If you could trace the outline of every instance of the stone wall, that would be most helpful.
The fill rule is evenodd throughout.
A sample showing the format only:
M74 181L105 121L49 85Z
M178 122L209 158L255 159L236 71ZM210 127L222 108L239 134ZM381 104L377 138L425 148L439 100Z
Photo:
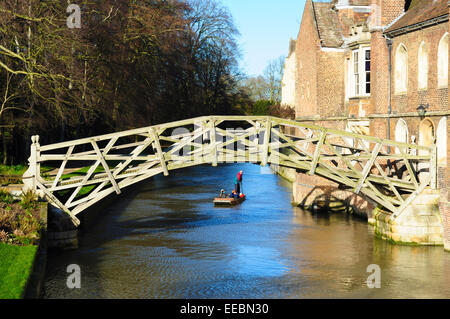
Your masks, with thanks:
M295 51L290 53L290 55L286 58L285 62L282 83L282 99L281 104L293 107L295 106L295 91L296 69L297 63L296 59L296 55Z
M420 245L443 245L443 232L441 218L439 208L439 203L440 191L426 190L420 194L404 212L395 220L391 219L391 214L379 208L374 212L374 217L370 221L374 226L375 234L379 237L397 244Z

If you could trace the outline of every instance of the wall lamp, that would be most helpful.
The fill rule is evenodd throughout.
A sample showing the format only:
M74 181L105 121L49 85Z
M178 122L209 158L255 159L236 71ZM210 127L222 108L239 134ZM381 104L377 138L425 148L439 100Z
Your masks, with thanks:
M417 109L419 115L421 119L424 119L427 111L429 108L429 104L420 104Z

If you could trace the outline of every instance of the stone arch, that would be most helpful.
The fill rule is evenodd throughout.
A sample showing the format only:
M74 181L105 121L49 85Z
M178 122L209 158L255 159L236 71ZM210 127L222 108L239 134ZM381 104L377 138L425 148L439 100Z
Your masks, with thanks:
M437 140L437 156L438 166L443 167L447 167L447 133L448 135L447 128L447 117L443 117L439 122L436 132Z
M448 51L449 51L448 46L448 40L449 36L448 32L444 34L439 43L438 52L438 87L440 88L444 88L448 87L448 58L449 60Z
M422 41L419 47L418 56L418 89L421 90L427 89L428 85L428 48L425 42L426 41Z
M395 56L395 93L399 94L400 93L404 93L407 91L408 71L408 55L407 50L405 45L401 43L397 48Z
M419 130L419 139L418 143L419 145L428 146L432 145L434 141L435 131L433 122L430 119L426 118L420 123Z
M404 119L399 119L396 125L395 132L395 140L399 142L408 143L409 139L409 133L407 124ZM398 148L394 148L396 153L400 153L400 151Z

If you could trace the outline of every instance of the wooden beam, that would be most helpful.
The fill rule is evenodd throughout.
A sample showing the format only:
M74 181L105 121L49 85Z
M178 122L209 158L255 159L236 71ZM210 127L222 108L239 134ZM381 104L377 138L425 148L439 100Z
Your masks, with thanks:
M77 228L80 224L80 220L63 204L59 201L59 199L54 196L40 181L36 179L36 184L40 190L41 189L44 193L44 194L48 199L49 201L54 203L55 204L62 210L70 216L72 221Z
M113 176L115 177L133 161L149 146L150 146L154 139L149 137L145 140L143 144L135 148L131 153L131 157L124 162L118 164L114 170Z
M113 186L113 187L117 194L120 194L121 192L119 187L114 177L111 172L109 167L103 156L103 155L95 141L92 141L91 143L94 148L96 152L99 157L99 159L107 174L109 179ZM105 149L105 153L107 153L108 150Z
M430 181L430 177L426 183L422 183L419 188L410 195L398 209L394 212L393 219L395 219L399 217L404 211L425 189Z
M218 163L217 151L216 140L216 128L215 121L211 121L209 122L210 126L210 135L211 151L213 159L212 160L212 165L213 167L217 167Z
M315 171L319 161L321 150L322 147L326 137L326 135L325 131L322 130L320 134L319 142L316 145L316 147L312 162L310 172L309 170L309 175L314 175Z
M61 177L63 173L68 160L67 158L71 155L74 149L74 146L70 146L66 154L66 156L61 165L55 178L52 186L50 190L51 193L57 185L59 180Z
M266 166L268 164L269 150L269 144L271 135L272 127L272 122L269 116L266 120L265 127L265 131L263 149L263 159L262 166Z
M416 190L419 186L419 184L414 172L412 168L406 155L402 149L400 147L399 150L403 157L404 163L407 169L410 176L411 180L414 184L416 188Z
M381 167L377 161L374 162L375 166L376 167L380 174L383 178L388 184L389 187L395 195L399 200L399 201L403 203L404 201L402 197L393 183L386 175ZM369 149L362 143L360 143L364 148L366 152L369 152ZM382 146L380 146L380 149L378 150L378 154L380 151ZM376 145L380 145L382 144L378 144Z
M155 131L152 127L150 131L152 134L157 153L160 160L162 169L163 169L164 175L164 176L168 176L169 174L166 163L165 159L164 154L161 147L158 136L157 136Z
M430 183L431 188L433 189L437 189L437 147L435 143L432 147L431 153L429 173L431 178Z
M357 194L359 194L361 189L363 186L370 172L371 168L372 168L377 157L382 146L382 144L377 144L375 147L374 151L373 151L371 159L369 160L363 170L361 179L358 183L357 187L353 191Z

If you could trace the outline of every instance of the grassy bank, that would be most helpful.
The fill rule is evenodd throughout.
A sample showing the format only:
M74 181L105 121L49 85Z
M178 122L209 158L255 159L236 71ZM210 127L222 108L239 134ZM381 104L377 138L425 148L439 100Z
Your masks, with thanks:
M12 184L22 184L22 177L28 168L28 166L20 164L18 165L0 165L0 186L6 186ZM41 166L41 174L44 178L48 172L54 169L53 167Z
M41 219L41 209L42 205L38 202L36 197L31 193L24 194L20 199L14 197L6 191L0 189L0 299L15 299L22 298L31 272L38 247L43 222Z
M32 271L33 264L37 251L38 246L17 246L0 243L0 299L21 299L24 293L28 279Z
M24 174L28 167L24 165L16 165L10 166L4 165L0 165L0 185L7 186L5 185L13 184L17 184L21 183L22 179L22 175Z
M27 169L28 167L24 165L14 165L10 166L6 165L0 165L0 175L5 175L22 176Z

